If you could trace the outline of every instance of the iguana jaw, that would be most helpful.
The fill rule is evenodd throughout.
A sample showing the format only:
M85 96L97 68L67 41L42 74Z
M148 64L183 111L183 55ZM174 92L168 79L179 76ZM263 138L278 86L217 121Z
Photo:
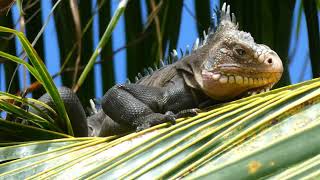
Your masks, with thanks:
M281 60L275 53L271 53L272 59L272 63L268 63L270 56L265 56L265 60L258 64L253 65L233 64L220 64L211 70L201 69L201 80L198 77L198 83L200 80L203 91L209 96L214 99L221 100L226 100L234 98L240 96L245 96L267 91L271 89L273 85L279 81L281 77L283 69Z
M239 75L241 74L233 74L229 72L228 73L216 72L209 72L204 70L202 73L202 78L203 82L202 84L206 94L214 99L221 100L227 100L241 95L244 96L248 94L253 94L262 92L269 91L272 87L280 78L282 73L280 72L265 73L257 74L255 76L247 74Z

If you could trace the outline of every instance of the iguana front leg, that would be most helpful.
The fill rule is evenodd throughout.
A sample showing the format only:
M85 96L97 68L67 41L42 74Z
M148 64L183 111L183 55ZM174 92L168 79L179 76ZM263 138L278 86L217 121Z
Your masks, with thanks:
M166 87L159 88L155 87L146 86L137 84L126 84L124 85L117 85L110 89L104 96L102 102L102 107L104 112L111 118L119 124L128 125L138 130L142 130L152 126L166 122L174 122L177 117L175 113L188 108L194 105L191 95L183 89L179 90L176 85L174 88Z

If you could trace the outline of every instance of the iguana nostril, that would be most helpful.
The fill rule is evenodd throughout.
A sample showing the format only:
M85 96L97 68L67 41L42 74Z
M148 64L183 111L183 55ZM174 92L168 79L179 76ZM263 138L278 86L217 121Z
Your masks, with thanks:
M282 62L279 56L273 51L270 52L264 56L264 63L268 66L270 67L270 71L282 73L283 71L283 67Z

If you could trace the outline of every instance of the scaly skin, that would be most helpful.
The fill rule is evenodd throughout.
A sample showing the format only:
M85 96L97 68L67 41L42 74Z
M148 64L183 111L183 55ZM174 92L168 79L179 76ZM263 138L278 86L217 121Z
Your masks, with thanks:
M217 27L212 27L217 31L209 30L208 35L204 35L204 41L201 43L196 42L191 53L185 56L180 60L172 64L163 67L150 73L133 84L116 85L107 92L102 99L102 109L96 114L88 118L89 136L104 136L138 130L142 130L151 126L165 122L174 122L176 118L193 115L195 115L198 108L205 104L214 104L244 96L269 90L280 79L283 69L281 60L275 52L265 45L255 43L250 34L239 30L234 15L230 16L230 7L224 4L220 13L221 18ZM178 59L174 50L172 59ZM69 114L71 120L73 115Z

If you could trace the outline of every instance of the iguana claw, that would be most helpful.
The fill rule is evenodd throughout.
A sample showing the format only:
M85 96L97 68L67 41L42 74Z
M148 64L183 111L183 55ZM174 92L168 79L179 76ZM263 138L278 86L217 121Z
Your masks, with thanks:
M144 120L141 120L139 124L136 129L136 131L140 131L156 125L168 122L172 122L170 123L175 124L176 116L173 112L169 111L164 114L157 113L151 114L148 116L144 118ZM148 120L145 120L146 118Z
M190 117L195 116L199 113L201 112L201 110L197 108L192 108L194 109L189 109L183 110L179 112L176 114L176 118Z

